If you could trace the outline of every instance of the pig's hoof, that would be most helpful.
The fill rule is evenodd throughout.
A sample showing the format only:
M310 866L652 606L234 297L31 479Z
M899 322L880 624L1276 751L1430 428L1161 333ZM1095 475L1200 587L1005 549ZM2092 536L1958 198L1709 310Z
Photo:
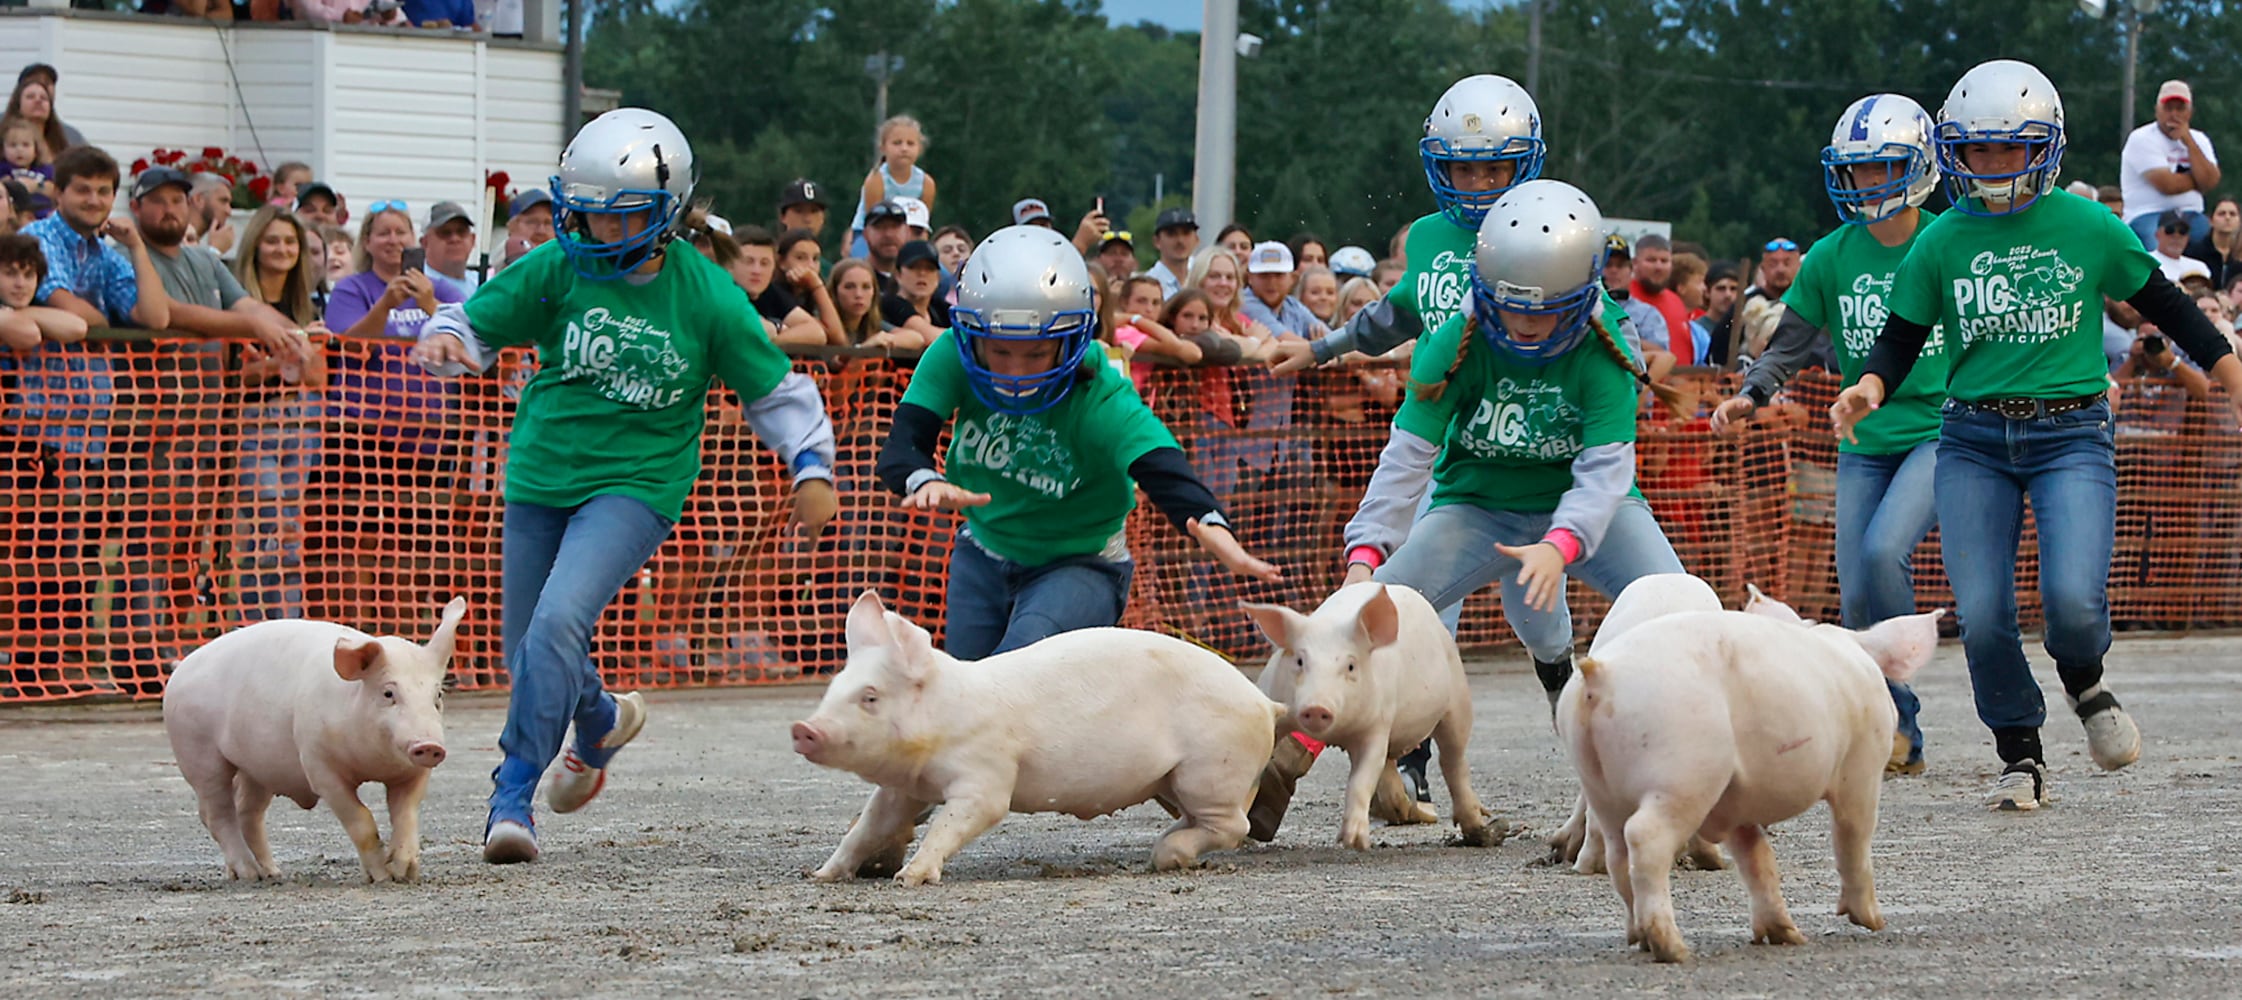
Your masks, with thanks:
M1359 824L1350 821L1342 825L1338 837L1338 842L1341 846L1359 851L1368 851L1371 845L1367 822Z
M1645 946L1658 963L1677 963L1689 961L1692 953L1671 921L1663 921L1645 929Z
M827 884L843 881L847 876L842 872L829 866L805 872L805 877L813 881Z
M421 866L418 857L407 859L391 859L387 870L393 880L402 883L417 883L420 879Z
M925 870L908 867L895 876L895 882L900 885L910 887L941 884L941 873L937 870Z
M1456 842L1462 846L1478 848L1490 848L1500 846L1507 838L1509 831L1509 824L1499 818L1476 827L1461 830Z
M1728 862L1718 846L1693 835L1677 864L1681 867L1699 871L1720 871L1729 868Z
M1785 924L1754 928L1753 944L1803 946L1806 942L1805 937L1793 924Z
M1864 906L1841 905L1838 912L1856 925L1871 931L1881 931L1885 926L1885 920L1881 917L1880 908L1875 903Z

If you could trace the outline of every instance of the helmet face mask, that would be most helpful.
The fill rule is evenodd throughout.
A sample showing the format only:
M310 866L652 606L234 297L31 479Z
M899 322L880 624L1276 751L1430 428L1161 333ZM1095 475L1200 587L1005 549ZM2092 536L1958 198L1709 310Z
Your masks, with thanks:
M606 113L580 130L563 152L558 173L550 181L556 239L580 276L595 280L610 280L639 268L676 236L698 176L689 142L669 119L645 109L627 108Z
M2010 60L1997 60L1974 67L1958 81L1942 109L1933 137L1937 163L1956 211L1983 216L2010 214L2024 210L2055 186L2067 144L2061 98L2050 81L2032 65ZM2012 169L1974 167L1969 163L1971 146L2023 146L2022 164Z
M1933 125L1928 115L1913 101L1901 95L1881 94L1861 99L1846 109L1821 155L1826 193L1847 224L1870 224L1894 217L1909 208L1919 207L1938 184L1939 172L1932 151Z
M1573 186L1560 181L1536 179L1509 190L1488 211L1480 227L1470 272L1473 317L1488 345L1515 363L1533 366L1550 364L1582 344L1602 303L1601 275L1608 251L1603 217L1593 201ZM1523 323L1508 317L1534 317Z
M1489 74L1461 79L1446 92L1426 120L1419 150L1427 181L1444 215L1459 226L1476 229L1488 210L1501 195L1517 185L1540 177L1546 152L1538 110L1531 97L1516 82ZM1510 176L1482 189L1468 189L1454 182L1454 166L1459 163L1510 164Z
M1046 411L1066 399L1094 342L1098 330L1087 267L1070 242L1050 229L1033 226L1015 226L997 231L978 245L960 270L957 304L951 310L952 332L970 389L982 404L999 413L1026 415ZM1049 351L1020 350L1049 344Z

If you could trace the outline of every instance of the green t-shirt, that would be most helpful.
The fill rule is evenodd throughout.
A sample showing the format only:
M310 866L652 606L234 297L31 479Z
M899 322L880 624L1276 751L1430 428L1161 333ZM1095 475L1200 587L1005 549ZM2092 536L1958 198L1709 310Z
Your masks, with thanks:
M2096 202L2060 190L2042 195L2020 213L1986 218L1948 211L1923 229L1897 272L1889 305L1892 312L1913 323L1945 325L1951 364L1947 393L1958 399L1976 401L2010 397L2059 398L2099 393L2107 389L2107 363L2101 347L2100 295L2123 300L2137 293L2157 266L2136 235L2113 213Z
M1869 351L1885 325L1894 274L1934 217L1925 212L1907 242L1895 247L1886 247L1863 226L1849 224L1813 243L1782 302L1808 324L1827 331L1834 343L1843 385L1850 386L1860 378ZM1942 327L1934 326L1913 369L1902 385L1856 427L1859 444L1840 439L1839 451L1873 455L1899 454L1938 437L1947 376L1947 362Z
M748 402L768 394L791 369L787 358L772 344L745 294L727 273L696 252L671 252L650 282L633 285L628 278L599 282L577 276L556 241L540 246L484 283L463 307L477 337L492 348L535 343L541 367L522 391L510 440L505 497L510 501L569 508L604 494L630 495L675 521L700 470L700 442L711 379L720 378Z
M1476 232L1456 224L1437 212L1424 216L1411 225L1404 240L1405 274L1386 296L1390 302L1421 317L1425 331L1436 331L1459 313L1467 312L1471 288L1469 275L1476 249Z
M1546 366L1512 364L1457 315L1426 338L1412 358L1411 380L1422 385L1451 379L1438 400L1425 399L1413 389L1395 417L1395 426L1443 446L1434 466L1433 507L1464 502L1490 510L1552 512L1572 484L1571 461L1587 448L1635 440L1638 393L1634 371L1614 358L1592 328L1582 343ZM1616 329L1617 307L1606 300L1606 329ZM1470 337L1454 376L1446 373L1456 363L1459 341Z
M955 421L945 460L944 477L961 488L990 495L989 504L965 509L964 516L974 539L996 556L1032 567L1065 557L1100 554L1120 534L1135 503L1135 485L1126 471L1136 460L1156 449L1178 447L1175 438L1148 408L1130 380L1097 356L1084 359L1084 372L1061 403L1039 413L1015 416L990 410L970 389L952 332L944 331L925 351L901 400Z

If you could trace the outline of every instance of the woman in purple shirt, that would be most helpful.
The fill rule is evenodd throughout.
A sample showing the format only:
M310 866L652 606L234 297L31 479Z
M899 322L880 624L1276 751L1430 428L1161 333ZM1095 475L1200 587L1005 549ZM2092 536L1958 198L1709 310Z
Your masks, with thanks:
M438 455L448 383L425 374L408 360L421 328L441 304L463 302L467 296L456 286L417 268L405 268L405 251L418 245L413 224L402 201L374 202L362 225L355 251L358 271L335 285L324 316L327 327L344 338L334 367L333 397L340 417L399 443L421 441L417 446L404 445L395 450L431 458Z

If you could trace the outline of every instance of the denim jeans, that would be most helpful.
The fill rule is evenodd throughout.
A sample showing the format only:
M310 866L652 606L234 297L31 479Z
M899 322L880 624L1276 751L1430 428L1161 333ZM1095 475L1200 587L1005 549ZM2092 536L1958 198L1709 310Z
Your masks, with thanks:
M1127 601L1134 561L1113 562L1096 555L1066 557L1038 566L1027 566L995 555L982 548L961 528L953 540L947 593L945 646L950 655L962 660L975 660L1023 647L1068 630L1117 625Z
M1497 543L1520 547L1538 542L1548 531L1551 512L1492 511L1468 504L1450 504L1430 511L1412 527L1409 538L1375 574L1377 580L1418 589L1436 609L1453 604L1490 583L1500 582L1504 617L1536 660L1549 662L1569 654L1573 641L1571 617L1562 596L1548 612L1528 608L1522 587L1515 581L1521 564L1495 550ZM1685 571L1645 502L1630 496L1618 506L1597 553L1566 568L1568 574L1613 597L1639 576Z
M1886 619L1915 613L1911 555L1936 522L1934 475L1938 454L1938 441L1925 441L1906 452L1884 455L1839 453L1836 471L1835 549L1844 627L1863 630ZM1907 685L1886 679L1898 712L1898 731L1909 738L1912 758L1919 759L1924 745L1918 721L1919 700Z
M602 494L572 509L509 502L504 511L502 550L502 650L511 678L511 696L499 746L505 758L493 773L494 791L490 801L493 816L527 822L537 781L559 752L569 723L575 723L580 754L591 767L604 767L606 756L584 753L614 726L617 711L589 655L593 634L604 609L669 535L674 523L634 497Z
M2106 588L2114 544L2116 497L2113 426L2107 403L2040 419L2014 421L1947 402L1934 480L1945 567L1954 591L1979 718L1991 729L2036 729L2045 722L2045 701L2024 654L2017 619L2015 579L2024 498L2029 494L2038 529L2041 596L2046 618L2044 645L2068 687L2079 688L2098 680L2111 637Z

